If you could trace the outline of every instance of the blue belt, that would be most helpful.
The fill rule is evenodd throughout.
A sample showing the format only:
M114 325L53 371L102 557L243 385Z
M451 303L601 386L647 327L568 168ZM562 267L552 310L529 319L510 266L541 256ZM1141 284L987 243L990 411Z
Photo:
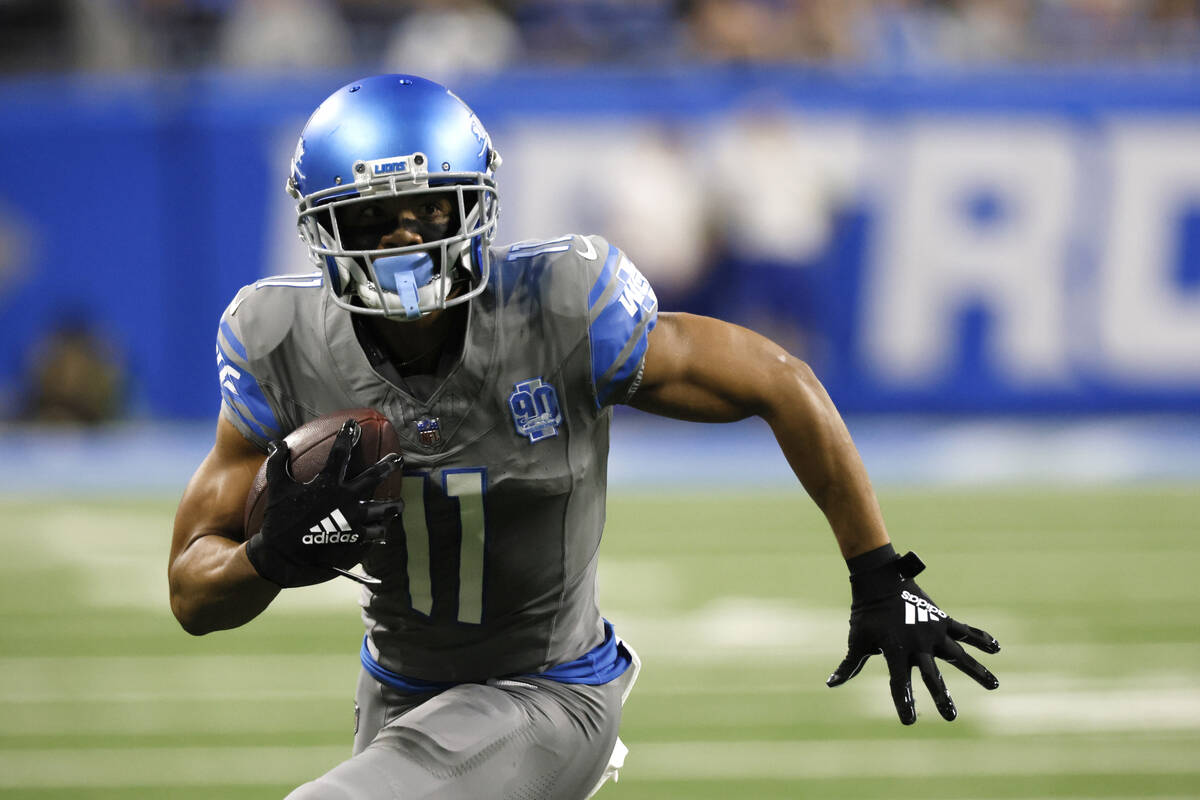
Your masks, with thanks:
M623 674L630 667L631 659L627 651L619 646L612 624L604 620L605 638L600 644L575 660L557 665L542 673L526 673L521 676L544 678L567 684L601 685L610 682ZM365 634L359 656L363 667L379 682L405 692L414 693L437 692L452 688L460 683L429 681L405 676L385 668L370 654Z

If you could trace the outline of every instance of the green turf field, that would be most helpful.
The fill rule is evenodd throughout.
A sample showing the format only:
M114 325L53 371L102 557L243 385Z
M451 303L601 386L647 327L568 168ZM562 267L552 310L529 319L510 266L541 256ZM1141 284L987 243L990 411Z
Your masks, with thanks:
M823 681L843 655L848 588L832 539L803 495L612 496L601 573L603 610L641 653L646 666L628 705L622 735L632 750L619 784L600 792L607 800L773 798L1193 798L1200 789L1200 492L1182 487L1071 491L902 491L881 496L893 537L901 547L917 549L931 567L920 583L951 614L994 633L1004 651L984 659L1001 680L1001 689L990 694L947 667L960 718L945 724L918 684L918 725L905 729L896 722L879 658L844 688L828 690ZM0 798L274 798L344 758L349 747L360 628L352 585L345 581L286 593L268 613L242 630L193 639L178 628L167 608L165 565L174 498L139 501L46 501L1 498L0 599Z

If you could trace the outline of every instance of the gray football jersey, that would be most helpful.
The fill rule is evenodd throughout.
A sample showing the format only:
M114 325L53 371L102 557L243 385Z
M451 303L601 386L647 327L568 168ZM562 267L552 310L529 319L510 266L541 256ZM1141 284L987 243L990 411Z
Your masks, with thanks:
M369 649L383 667L409 677L435 681L470 681L511 674L539 672L578 657L604 639L595 593L597 556L605 515L606 473L611 404L627 401L639 382L657 305L649 284L623 254L600 237L568 236L493 249L490 286L471 302L462 358L424 392L413 393L386 380L370 363L354 331L350 313L334 304L319 274L267 278L243 289L222 315L217 354L225 418L259 447L322 414L353 407L376 408L394 424L404 448L402 535L372 549L363 567L384 584L362 596Z

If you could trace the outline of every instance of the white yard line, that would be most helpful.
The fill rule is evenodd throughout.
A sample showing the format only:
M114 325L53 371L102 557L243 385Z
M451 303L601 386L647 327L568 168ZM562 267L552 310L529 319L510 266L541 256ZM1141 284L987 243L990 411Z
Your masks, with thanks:
M0 751L0 788L41 788L58 787L103 788L156 786L254 785L298 783L317 776L350 755L347 747L193 747L88 749L68 748Z
M1086 733L1108 731L1137 731L1200 730L1200 687L1163 689L1136 686L1116 690L989 694L981 698L972 698L973 711L991 732L1006 735L1061 733Z
M733 780L776 779L905 778L942 774L945 764L953 764L954 774L977 776L1110 775L1136 774L1183 775L1200 773L1195 760L1196 740L1158 740L1139 746L1128 741L1065 740L1049 745L1042 740L958 741L883 739L879 740L692 742L631 743L631 754L621 775L627 781L650 782L694 779ZM299 782L315 776L348 756L348 747L188 747L100 749L65 748L0 751L0 788L187 786L231 784L256 785Z
M1057 740L928 740L922 741L882 740L630 743L631 753L626 763L630 780L675 780L683 778L734 779L778 778L783 779L867 777L915 777L943 774L944 765L952 764L955 775L1067 775L1176 774L1200 773L1200 766L1196 762L1197 742L1190 738L1185 741L1157 741L1141 745L1131 741Z

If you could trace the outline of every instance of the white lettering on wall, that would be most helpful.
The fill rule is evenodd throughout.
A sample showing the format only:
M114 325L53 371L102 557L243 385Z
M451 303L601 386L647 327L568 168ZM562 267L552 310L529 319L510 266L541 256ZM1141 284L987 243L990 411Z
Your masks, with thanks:
M1200 291L1182 292L1171 276L1181 256L1178 250L1181 217L1186 208L1200 209L1200 124L1190 121L1119 122L1109 126L1107 148L1111 173L1110 210L1102 231L1102 246L1099 264L1097 321L1103 356L1100 364L1112 377L1124 382L1162 386L1193 384L1200 378Z
M924 118L887 137L896 151L880 161L884 182L875 222L880 227L867 260L862 339L866 364L876 377L897 386L928 387L953 368L960 353L962 314L973 306L985 309L990 322L984 352L992 372L1002 381L1027 388L1046 388L1068 377L1065 282L1066 253L1071 229L1075 172L1069 128L1049 120L970 120Z

